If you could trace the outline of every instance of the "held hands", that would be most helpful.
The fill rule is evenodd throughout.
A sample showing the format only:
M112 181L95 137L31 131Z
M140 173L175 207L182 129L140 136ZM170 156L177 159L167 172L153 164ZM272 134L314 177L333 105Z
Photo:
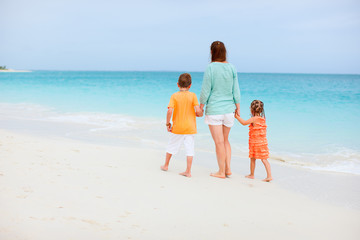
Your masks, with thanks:
M234 116L237 120L240 116L240 109L236 109L235 112Z
M202 107L197 106L195 107L196 117L202 117L204 113L203 106Z

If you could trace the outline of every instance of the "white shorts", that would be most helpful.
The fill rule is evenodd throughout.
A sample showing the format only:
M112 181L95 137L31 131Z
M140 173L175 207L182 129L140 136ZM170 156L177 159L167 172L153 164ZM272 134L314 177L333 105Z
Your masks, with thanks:
M194 134L175 134L171 133L167 148L167 153L174 154L176 154L179 150L183 142L184 144L185 149L186 153L186 156L194 156Z
M234 124L234 113L227 113L229 114L213 115L205 115L205 123L208 125L224 125L227 127L231 128Z

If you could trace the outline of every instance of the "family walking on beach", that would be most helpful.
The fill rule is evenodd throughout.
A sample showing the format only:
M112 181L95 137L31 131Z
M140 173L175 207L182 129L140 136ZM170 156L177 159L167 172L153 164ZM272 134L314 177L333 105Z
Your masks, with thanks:
M242 125L249 125L249 144L250 174L245 177L253 179L255 167L256 159L261 159L265 167L268 176L263 180L268 182L272 180L270 163L268 161L269 153L266 135L266 125L263 101L257 100L252 101L250 108L252 117L246 121L240 117L240 92L236 68L226 60L226 49L224 43L216 41L211 44L210 50L211 52L211 62L206 69L204 75L200 97L200 105L199 103L196 94L189 91L192 82L190 74L186 73L180 75L178 82L179 91L172 95L169 102L166 120L167 131L171 133L168 145L167 144L165 164L160 168L167 172L171 156L177 153L181 145L184 144L187 160L187 166L186 171L179 174L187 177L191 177L191 169L194 153L194 136L197 132L196 127L196 117L202 117L204 113L204 107L206 104L205 117L205 122L209 127L216 149L216 154L219 170L215 173L211 173L210 176L220 178L230 177L232 174L230 165L231 157L231 146L228 139L231 128L234 124L235 117ZM172 118L173 126L170 122Z

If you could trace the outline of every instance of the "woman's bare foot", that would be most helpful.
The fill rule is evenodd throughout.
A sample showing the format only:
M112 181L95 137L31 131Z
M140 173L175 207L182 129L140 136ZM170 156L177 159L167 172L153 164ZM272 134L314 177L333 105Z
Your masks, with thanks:
M245 177L250 179L254 179L254 175L250 175L252 174L245 176Z
M168 170L168 166L162 165L160 168L161 170L166 171Z
M230 177L232 174L231 170L226 170L225 172L225 176L228 177Z
M268 182L272 181L272 177L268 178L266 178L261 181Z
M214 173L210 173L210 176L220 178L224 178L222 179L226 178L225 174L221 174L218 172Z
M191 177L191 173L189 172L181 172L183 173L178 173L181 175L187 177Z

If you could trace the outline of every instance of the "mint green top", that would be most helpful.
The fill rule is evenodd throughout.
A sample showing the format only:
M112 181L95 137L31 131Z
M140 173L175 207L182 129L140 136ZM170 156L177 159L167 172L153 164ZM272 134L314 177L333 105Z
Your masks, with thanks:
M200 98L200 103L206 105L205 115L218 115L222 114L233 113L236 107L235 104L240 102L240 93L238 80L237 76L237 72L234 66L229 63L213 62L208 65L205 71L202 86Z

